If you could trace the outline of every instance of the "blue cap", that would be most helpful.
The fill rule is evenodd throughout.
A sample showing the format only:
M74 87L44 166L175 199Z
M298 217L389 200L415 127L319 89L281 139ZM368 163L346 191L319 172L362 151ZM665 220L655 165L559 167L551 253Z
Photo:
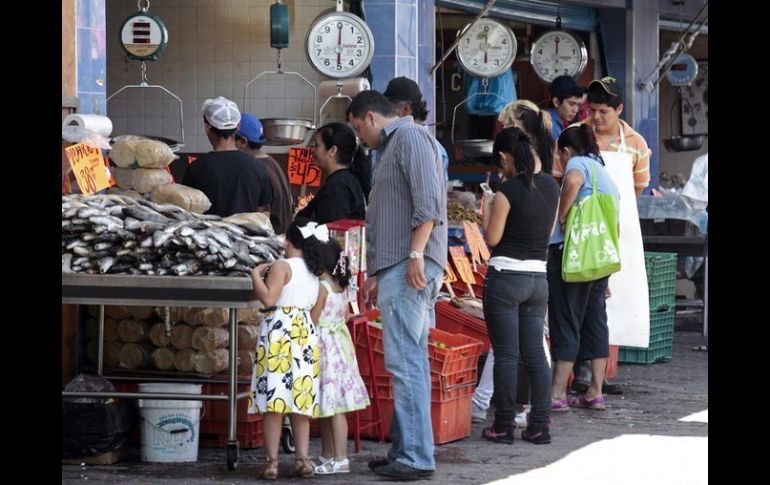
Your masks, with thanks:
M249 142L261 144L266 141L263 131L263 126L258 118L248 113L242 113L240 123L240 127L236 133L236 135L247 139Z

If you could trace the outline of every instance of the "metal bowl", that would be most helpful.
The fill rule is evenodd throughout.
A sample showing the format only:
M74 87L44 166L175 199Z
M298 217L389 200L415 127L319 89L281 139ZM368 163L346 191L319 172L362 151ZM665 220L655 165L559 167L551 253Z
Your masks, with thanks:
M294 145L303 143L307 135L308 130L314 129L313 121L307 119L287 118L262 118L261 121L265 138L266 138L265 145L272 146L281 146Z
M697 150L702 147L704 140L704 135L690 135L688 136L672 136L672 138L664 140L664 145L667 150L676 152Z
M470 161L477 161L481 159L488 159L492 156L493 140L483 139L471 139L469 140L463 140L455 142L455 159L459 161L461 160Z

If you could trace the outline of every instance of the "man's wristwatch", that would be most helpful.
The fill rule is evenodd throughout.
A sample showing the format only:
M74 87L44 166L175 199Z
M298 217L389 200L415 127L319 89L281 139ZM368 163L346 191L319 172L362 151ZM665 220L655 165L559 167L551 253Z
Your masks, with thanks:
M419 259L423 258L423 251L411 250L409 254L409 259Z

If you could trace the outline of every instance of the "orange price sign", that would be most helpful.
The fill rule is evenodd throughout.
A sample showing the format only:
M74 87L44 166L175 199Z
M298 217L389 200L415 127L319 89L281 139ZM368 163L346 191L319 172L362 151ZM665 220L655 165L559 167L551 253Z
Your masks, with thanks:
M462 281L469 284L475 283L475 280L471 266L465 254L464 248L461 246L449 246L450 255L456 269Z
M65 148L66 155L79 186L82 194L89 195L106 188L110 187L110 175L101 153L101 149L87 145L83 143L80 143L75 145Z
M473 222L464 221L463 224L466 239L471 250L471 256L474 262L480 263L488 261L490 257L490 253L481 233L477 223Z
M319 187L321 182L321 170L315 162L312 149L308 148L290 148L288 162L288 172L290 185L306 185L312 187Z

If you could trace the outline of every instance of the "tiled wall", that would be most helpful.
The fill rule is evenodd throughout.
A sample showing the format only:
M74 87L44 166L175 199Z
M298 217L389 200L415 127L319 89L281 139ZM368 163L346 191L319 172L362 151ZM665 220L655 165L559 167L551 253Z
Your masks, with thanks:
M80 113L105 114L106 64L106 39L105 0L76 0L76 38L77 60L77 95L80 99Z
M204 133L200 109L204 99L221 95L233 100L239 107L261 118L286 116L313 119L313 90L297 76L265 75L250 85L248 101L244 106L244 85L262 71L276 70L276 50L269 46L269 10L272 0L152 0L149 13L162 19L168 29L169 41L159 60L147 63L148 83L163 86L183 100L185 151L210 151L210 145ZM158 135L180 140L179 104L159 89L126 89L110 101L107 108L117 134L125 133ZM334 8L334 2L327 0L284 0L289 9L290 29L289 47L281 53L283 70L298 72L315 85L326 79L314 71L305 57L305 34L315 18L325 11ZM127 59L118 41L120 26L125 18L137 11L136 0L107 0L107 23L108 93L112 94L127 84L138 84L140 80L140 62ZM343 119L347 104L341 100L334 100L325 111L325 122ZM324 100L318 99L319 108Z

